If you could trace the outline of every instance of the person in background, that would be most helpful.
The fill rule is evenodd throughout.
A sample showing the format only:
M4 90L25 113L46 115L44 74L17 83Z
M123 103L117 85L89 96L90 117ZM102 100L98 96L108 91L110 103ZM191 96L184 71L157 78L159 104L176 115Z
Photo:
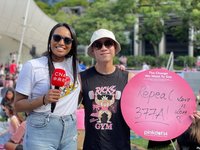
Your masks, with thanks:
M184 133L177 137L171 140L165 141L149 141L148 146L147 148L154 149L166 148L170 143L176 141L177 143L176 149L179 150L195 150L200 149L200 112L195 110L191 116L193 120L193 123L191 125Z
M1 64L0 67L0 76L5 75L5 69L3 64Z
M0 89L4 88L5 82L5 75L0 75Z
M2 100L1 105L4 106L7 104L5 103L10 103L13 107L14 105L14 104L15 90L12 88L7 88L4 96Z
M20 125L16 132L12 135L9 141L4 144L4 148L7 150L23 150L23 144L22 146L23 140L23 139L25 132L26 125L26 121L23 121Z
M142 69L142 70L146 71L144 70L149 70L150 68L150 66L145 62L143 62Z
M1 144L5 144L8 140L9 142L10 137L14 134L15 134L15 133L20 125L21 122L20 121L16 115L15 116L15 112L12 105L10 104L12 103L6 103L4 107L3 106L3 111L4 111L7 117L6 119L6 123L5 121L7 127L6 127L4 131L0 133Z
M11 102L7 102L6 104L5 102L4 108L3 108L5 112L8 117L8 122L9 126L8 129L10 134L13 135L17 130L20 125L21 122L20 121L16 115L15 116L15 112Z
M119 60L120 64L125 66L126 68L127 66L127 57L123 55L121 56L120 56Z
M124 88L127 83L134 75L126 71L121 70L113 64L113 60L115 56L122 49L119 43L116 39L114 33L106 29L99 29L93 33L90 44L88 48L88 55L96 59L96 65L80 73L82 88L81 94L83 98L82 102L84 106L85 112L85 137L84 141L83 150L130 150L130 129L123 119L122 114L120 107L121 94Z
M193 122L189 128L181 135L178 137L177 138L177 150L196 150L200 149L200 112L197 112L194 116L194 118Z
M13 88L14 86L13 75L11 74L6 74L5 83L5 87L8 88Z
M22 69L19 74L16 86L16 97L14 102L16 111L28 112L28 116L26 119L27 122L26 127L26 132L24 137L23 146L24 150L77 150L77 138L76 119L75 112L77 108L78 104L78 99L80 91L80 84L77 76L78 72L77 51L77 44L76 35L74 29L69 25L65 23L58 23L51 29L48 40L47 46L47 50L42 57L30 60L28 62L24 63ZM70 77L70 81L69 85L65 85L56 89L51 88L50 80L53 72L55 68L63 69L68 77ZM51 112L51 103L56 103L55 111Z
M4 110L4 106L2 105L2 101L5 96L5 94L7 90L7 88L3 87L2 89L1 87L0 96L0 115L3 119L7 120L8 116L7 118L5 111Z
M79 60L79 67L80 71L79 69L80 72L86 70L87 68L85 64L83 63L84 62Z
M15 75L17 71L17 65L14 59L13 59L11 64L9 66L9 72L11 75Z

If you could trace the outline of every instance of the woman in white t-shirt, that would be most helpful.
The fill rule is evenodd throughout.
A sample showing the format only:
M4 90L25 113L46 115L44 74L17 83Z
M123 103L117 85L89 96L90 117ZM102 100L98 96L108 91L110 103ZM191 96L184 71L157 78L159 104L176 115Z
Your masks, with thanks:
M75 112L77 108L78 102L78 98L80 91L80 85L77 76L78 71L77 56L77 43L76 36L75 32L72 27L65 23L59 23L53 27L51 31L48 39L47 50L42 57L35 59L29 61L24 64L18 78L16 86L16 92L15 107L16 111L21 111L29 113L27 120L26 130L23 143L23 148L26 150L48 150L58 150L77 150L77 142L76 138L77 136L76 121ZM51 79L54 69L63 69L70 82L66 82L63 86L55 88L51 85ZM54 109L52 109L53 104L56 104Z

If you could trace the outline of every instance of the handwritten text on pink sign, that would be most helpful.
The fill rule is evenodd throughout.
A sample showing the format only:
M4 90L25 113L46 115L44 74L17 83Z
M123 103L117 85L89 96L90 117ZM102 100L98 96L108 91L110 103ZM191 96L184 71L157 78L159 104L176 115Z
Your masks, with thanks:
M192 121L190 116L196 108L195 96L191 88L184 79L175 73L164 69L152 69L139 73L131 79L125 88L122 95L122 99L121 103L122 113L129 127L139 135L147 139L158 141L163 141L171 139L176 137L185 131L190 125Z

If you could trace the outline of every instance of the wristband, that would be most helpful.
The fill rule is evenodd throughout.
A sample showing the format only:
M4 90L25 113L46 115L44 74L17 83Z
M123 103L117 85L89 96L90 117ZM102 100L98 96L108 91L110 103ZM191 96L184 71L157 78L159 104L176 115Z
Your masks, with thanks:
M43 105L47 106L45 105L47 105L45 102L46 93L43 97Z

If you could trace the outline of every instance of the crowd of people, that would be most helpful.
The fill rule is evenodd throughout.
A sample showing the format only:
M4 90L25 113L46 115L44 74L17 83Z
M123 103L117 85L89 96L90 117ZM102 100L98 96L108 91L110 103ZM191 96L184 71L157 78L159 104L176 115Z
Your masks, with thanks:
M10 139L5 143L4 148L10 150L37 150L77 150L77 140L76 111L79 104L83 104L85 111L85 134L83 150L131 150L130 135L130 128L126 123L122 115L120 104L122 92L126 85L134 74L115 66L113 61L115 56L120 52L121 47L113 32L106 29L99 29L95 31L91 37L90 43L88 47L88 55L95 59L95 65L87 69L82 66L83 70L80 70L77 58L77 38L74 29L69 25L65 23L58 23L51 30L48 38L47 49L41 57L25 62L20 70L18 76L17 67L14 60L9 67L14 73L9 72L9 78L16 76L18 78L12 78L13 84L9 84L3 83L6 88L6 92L1 104L2 109L6 112L7 119L9 122L9 129ZM62 69L70 79L71 81L61 86L51 85L52 75L57 68ZM199 127L200 112L195 112L193 116L194 123L189 130L189 135L191 132L191 136L196 141L199 148L199 132L197 129L197 124ZM121 56L121 63L126 64L126 59ZM182 149L182 143L178 140L179 149Z
M19 73L22 66L21 65L17 66L16 59L16 53L14 52L10 53L8 63L0 65L0 113L2 120L6 121L8 126L6 131L2 133L0 133L1 138L3 138L5 143L4 144L4 148L7 150L16 150L14 149L21 150L22 148L22 143L24 132L19 133L23 125L25 120L25 116L24 113L20 113L16 112L14 108L15 88L16 83L18 74Z

